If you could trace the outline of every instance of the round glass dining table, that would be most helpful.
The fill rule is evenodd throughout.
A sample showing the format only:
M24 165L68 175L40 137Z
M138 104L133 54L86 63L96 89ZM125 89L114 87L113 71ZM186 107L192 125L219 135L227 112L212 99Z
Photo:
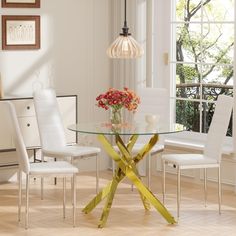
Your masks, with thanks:
M87 123L73 124L69 126L68 127L69 130L81 133L93 134L114 135L145 135L166 134L180 132L184 130L184 126L180 124L175 123L167 124L153 124L133 122L134 123L125 123L121 124L113 125L110 123L103 122L99 123Z
M119 183L126 177L135 185L139 192L141 200L145 209L150 210L151 203L157 211L165 218L168 223L173 224L177 222L167 209L157 198L142 181L140 177L136 166L151 150L158 140L160 134L166 134L180 132L184 130L184 126L180 124L149 124L144 122L139 123L135 122L131 123L126 123L115 125L104 122L102 123L88 123L74 124L69 126L68 129L79 133L96 134L104 149L112 160L115 161L116 165L117 166L112 179L110 183L105 187L84 207L83 212L87 214L93 210L104 198L107 198L103 210L98 226L100 228L105 226L112 204L115 193ZM151 136L150 137L149 141L141 148L139 152L133 155L132 150L140 134L141 135ZM108 136L114 136L116 144L119 150L120 151L115 150ZM123 140L128 136L128 142Z

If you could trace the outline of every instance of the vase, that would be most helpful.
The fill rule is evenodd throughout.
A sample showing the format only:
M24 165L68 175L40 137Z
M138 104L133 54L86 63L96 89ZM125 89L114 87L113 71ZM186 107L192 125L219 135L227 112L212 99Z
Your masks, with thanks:
M123 109L117 109L111 108L110 117L111 124L114 126L118 125L122 123L122 112L121 110Z

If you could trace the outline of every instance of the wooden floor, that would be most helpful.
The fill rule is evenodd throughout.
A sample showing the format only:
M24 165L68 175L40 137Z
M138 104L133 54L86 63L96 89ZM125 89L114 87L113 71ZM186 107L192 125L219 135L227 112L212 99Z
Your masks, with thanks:
M153 207L150 212L146 212L143 208L136 189L132 193L129 182L124 182L120 184L110 213L106 227L102 229L97 228L98 221L103 207L103 202L91 213L86 215L81 212L82 208L95 195L95 177L90 173L83 173L78 176L77 187L77 228L72 228L72 213L70 201L70 190L67 191L67 216L65 220L62 217L62 199L61 182L55 187L52 180L48 180L45 187L45 199L40 201L39 180L32 180L31 186L30 205L30 216L29 229L25 231L23 222L18 225L17 218L17 183L8 183L0 185L0 235L8 236L12 235L23 236L51 236L55 235L60 236L76 236L80 235L84 236L97 235L109 236L124 235L146 235L159 235L163 236L168 235L180 236L228 235L226 236L236 235L236 194L231 191L223 191L223 197L222 214L218 215L217 194L216 188L210 188L208 192L208 206L204 208L202 187L198 185L183 183L182 188L181 216L177 225L169 225ZM167 180L167 197L166 206L173 215L176 216L175 183L172 179ZM161 179L157 177L153 177L152 182L152 190L161 200ZM111 177L111 172L101 172L101 186L105 185Z

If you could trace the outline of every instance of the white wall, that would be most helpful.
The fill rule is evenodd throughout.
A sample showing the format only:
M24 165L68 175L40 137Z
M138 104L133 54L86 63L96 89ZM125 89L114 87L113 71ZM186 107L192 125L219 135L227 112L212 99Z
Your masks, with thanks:
M0 50L0 71L3 82L5 96L23 96L32 95L33 89L41 84L45 87L54 86L58 93L67 94L78 94L79 100L79 122L92 121L100 121L106 119L108 114L95 106L95 99L98 94L110 87L110 60L106 55L106 49L111 42L110 35L110 0L41 0L41 8L36 9L24 8L13 9L9 8L0 8L1 15L41 15L41 50L15 51L4 51ZM88 137L90 143L98 144L95 137ZM106 159L104 166L109 162Z
M82 121L103 118L104 112L98 110L99 115L94 116L95 100L96 95L108 87L110 83L110 79L109 60L105 53L106 49L110 42L109 33L109 0L41 0L41 9L20 9L0 8L1 15L41 15L41 49L28 51L0 51L0 72L2 76L4 91L6 96L18 96L31 95L34 86L38 86L38 81L42 82L44 86L54 86L59 93L71 93L79 95L79 106L80 110L79 119Z
M170 36L170 28L169 28L171 13L171 4L170 0L164 0L166 1L159 0L155 0L154 3L154 19L153 36L153 40L158 43L154 43L154 56L153 54L154 60L154 78L153 84L154 82L154 87L163 87L169 89L170 87L170 68L168 63L166 66L164 59L165 54L169 54L168 55L170 59L170 47L171 41Z

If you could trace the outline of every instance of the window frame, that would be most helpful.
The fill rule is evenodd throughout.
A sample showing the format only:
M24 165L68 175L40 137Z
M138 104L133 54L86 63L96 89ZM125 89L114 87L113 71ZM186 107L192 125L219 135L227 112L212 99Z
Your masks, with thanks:
M175 104L171 108L171 115L175 121L176 107L175 105L177 100L180 100L194 102L200 102L200 107L199 128L200 134L203 133L203 118L202 109L204 103L211 104L209 103L214 103L217 101L210 101L203 98L203 90L202 92L203 82L201 75L200 82L200 89L199 93L200 97L199 99L185 98L176 97L176 65L179 63L193 65L200 64L200 66L210 65L225 66L231 66L235 73L235 63L231 64L218 63L214 63L194 62L182 61L184 62L177 62L175 53L176 49L176 28L175 26L183 24L188 22L183 21L179 21L175 20L176 10L176 1L171 1L170 29L171 38L170 47L170 62L169 60L170 65L169 70L170 68L170 99L172 100L171 104ZM236 1L234 0L234 21L203 21L202 7L201 12L201 21L192 21L188 23L192 24L196 24L200 25L201 29L201 39L204 32L202 32L204 24L213 24L211 25L218 24L230 24L235 26L236 10L235 12L236 6ZM235 94L235 74L234 72L233 81L233 94ZM234 45L234 61L236 61L236 50ZM233 125L232 130L234 137L235 131L235 125ZM234 29L234 40L236 34ZM233 120L233 124L235 124L235 117ZM202 46L201 47L201 54L203 51ZM201 46L202 44L203 41L201 41Z

